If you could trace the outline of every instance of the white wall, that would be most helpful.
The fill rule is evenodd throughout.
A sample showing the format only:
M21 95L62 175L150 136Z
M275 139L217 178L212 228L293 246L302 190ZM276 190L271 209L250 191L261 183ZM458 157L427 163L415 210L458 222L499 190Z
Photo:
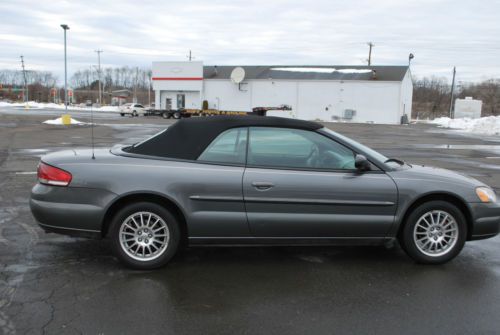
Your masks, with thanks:
M201 61L197 62L193 61L194 62L153 62L152 65L153 90L176 91L196 91L200 92L202 90L203 64Z
M201 100L207 100L209 104L209 108L222 110L243 111L250 111L252 107L251 98L252 94L251 89L251 85L241 85L241 90L239 90L238 86L229 80L212 80L203 80L203 96Z
M269 112L268 115L295 117L302 119L330 121L336 118L343 118L345 109L352 109L357 112L351 122L367 122L399 124L402 113L400 102L401 82L347 81L297 81L275 80L249 80L242 87L243 92L238 90L238 85L233 84L230 80L215 80L205 79L202 100L207 99L210 107L223 110L250 111L252 107L278 106L284 104L292 106L292 112L278 111Z
M401 83L401 89L400 112L400 119L403 114L405 114L408 116L408 120L411 120L412 105L413 85L411 74L410 70L408 70L404 77L403 81Z

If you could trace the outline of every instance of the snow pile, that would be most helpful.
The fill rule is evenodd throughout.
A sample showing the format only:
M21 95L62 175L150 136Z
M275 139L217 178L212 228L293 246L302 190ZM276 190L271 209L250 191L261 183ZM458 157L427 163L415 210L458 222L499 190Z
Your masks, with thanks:
M369 69L347 69L325 68L303 67L278 67L276 68L271 68L271 70L278 71L299 72L312 73L310 72L319 73L331 73L338 72L344 74L353 74L370 73L373 71Z
M41 109L64 109L64 104L46 103L40 103L32 101L25 103L12 103L4 102L0 101L0 107L13 107L18 108ZM119 106L102 106L100 107L96 107L92 108L94 111L111 112L119 112ZM83 106L68 106L68 110L90 110L91 107Z
M465 132L481 134L488 135L500 135L500 116L490 116L476 119L467 118L451 119L447 117L443 117L434 119L431 123L436 124L441 127L462 130Z
M44 124L57 125L64 125L63 122L62 118L61 117L53 120L47 120L43 122ZM71 124L74 125L84 125L87 123L79 121L75 119L71 118Z

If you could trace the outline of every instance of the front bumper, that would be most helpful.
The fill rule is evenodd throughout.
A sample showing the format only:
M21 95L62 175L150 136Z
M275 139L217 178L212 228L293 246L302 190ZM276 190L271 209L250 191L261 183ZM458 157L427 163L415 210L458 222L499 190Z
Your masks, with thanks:
M95 189L72 187L65 187L51 186L40 184L36 184L32 190L30 201L30 207L33 215L43 229L48 232L54 232L73 236L90 237L100 237L102 229L102 224L105 213L107 207L116 196L115 194L107 191Z
M472 231L469 236L470 236L469 240L476 240L490 238L496 236L500 231L500 202L494 203L469 203L472 215L473 222L472 227Z

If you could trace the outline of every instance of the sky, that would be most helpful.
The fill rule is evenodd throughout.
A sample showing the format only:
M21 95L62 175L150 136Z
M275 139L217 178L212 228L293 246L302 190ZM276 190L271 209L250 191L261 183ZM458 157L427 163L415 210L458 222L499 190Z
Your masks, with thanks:
M53 71L61 82L64 78L63 31L59 24L68 24L68 74L97 65L96 49L102 49L101 66L151 67L151 61L186 60L190 49L195 60L201 60L207 65L362 65L367 63L369 41L374 43L372 65L407 65L409 52L415 55L411 65L412 74L417 77L432 76L451 78L452 68L457 66L457 81L478 81L491 78L500 78L500 0L473 1L469 0L356 0L352 1L322 0L267 0L227 1L175 0L153 1L144 0L64 1L0 0L0 69L20 69L20 55L24 56L27 69Z

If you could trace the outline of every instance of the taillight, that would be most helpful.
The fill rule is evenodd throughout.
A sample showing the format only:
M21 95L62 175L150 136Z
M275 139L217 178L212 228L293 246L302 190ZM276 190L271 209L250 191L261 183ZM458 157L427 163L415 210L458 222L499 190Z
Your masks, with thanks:
M54 167L43 162L40 162L38 166L38 179L40 183L45 184L59 186L68 186L72 179L72 175L68 172L58 168Z

